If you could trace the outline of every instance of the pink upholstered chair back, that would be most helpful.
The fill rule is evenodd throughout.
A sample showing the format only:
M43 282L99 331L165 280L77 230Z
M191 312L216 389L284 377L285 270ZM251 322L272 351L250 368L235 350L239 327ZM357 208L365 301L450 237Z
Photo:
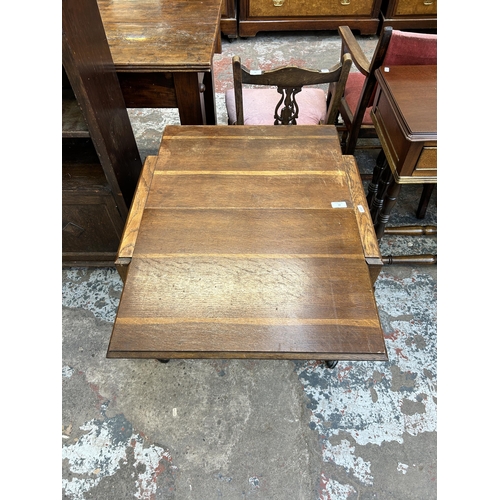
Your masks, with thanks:
M383 63L385 66L398 65L437 65L437 35L416 33L412 32L404 32L397 30L393 30L392 34Z
M340 108L340 112L344 121L345 126L342 140L344 154L353 154L359 137L375 137L375 132L370 114L377 89L377 84L375 72L380 66L385 67L404 65L437 65L437 35L395 30L387 25L382 31L374 54L368 66L366 58L358 58L353 56L354 65L358 68L359 72L354 71L349 74ZM342 38L342 53L350 52L355 55L363 52L348 26L340 26L339 30Z
M405 32L398 30L393 30L382 66L409 65L437 65L437 35L416 33L414 32ZM372 107L375 96L375 88L368 105Z

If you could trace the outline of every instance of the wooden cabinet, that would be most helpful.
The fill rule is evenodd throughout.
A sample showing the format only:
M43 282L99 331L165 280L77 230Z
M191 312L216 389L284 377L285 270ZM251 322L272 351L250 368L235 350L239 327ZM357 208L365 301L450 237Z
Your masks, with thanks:
M381 11L381 29L386 26L391 26L395 29L433 29L437 28L437 0L383 0Z
M142 166L139 153L114 67L97 5L94 0L63 0L62 17L63 30L62 37L63 61L62 76L62 249L63 265L113 265L128 211Z
M243 37L254 36L259 31L300 30L334 30L342 25L346 25L362 34L376 34L379 24L379 17L381 0L239 0L239 35Z
M237 8L236 6L237 0L223 0L222 4L221 23L221 33L227 36L231 39L233 38L237 38L238 34L238 29Z

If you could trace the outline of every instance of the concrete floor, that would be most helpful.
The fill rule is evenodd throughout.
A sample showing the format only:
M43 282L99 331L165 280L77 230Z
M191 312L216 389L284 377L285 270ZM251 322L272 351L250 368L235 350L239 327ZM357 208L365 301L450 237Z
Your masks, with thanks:
M316 360L304 362L259 360L172 360L166 365L153 360L109 360L105 356L123 283L114 268L67 268L62 270L62 498L74 500L179 499L349 500L353 499L428 500L437 498L437 406L436 313L437 279L436 266L385 266L376 283L375 294L389 355L389 362L342 362L332 371ZM223 52L214 59L219 125L227 124L223 93L231 81L231 56L238 53L250 68L291 63L320 68L330 67L338 61L341 43L336 32L299 32L295 33L260 33L254 38L223 41ZM164 125L179 122L176 110L147 110L129 110L141 155L156 154ZM436 189L423 222L414 217L420 194L420 186L404 186L389 224L437 224ZM437 253L437 237L384 237L381 244L382 254ZM361 172L371 173L378 149L358 150L355 155ZM369 56L376 45L376 37L357 37Z

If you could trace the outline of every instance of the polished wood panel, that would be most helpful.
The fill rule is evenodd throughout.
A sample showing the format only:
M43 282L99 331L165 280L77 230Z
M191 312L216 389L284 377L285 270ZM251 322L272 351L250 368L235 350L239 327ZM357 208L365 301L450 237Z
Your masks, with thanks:
M387 71L381 67L375 73L379 85L372 110L372 118L387 158L397 182L406 183L436 182L437 162L437 65L425 65L423 66L391 66ZM426 176L423 171L431 174Z
M383 265L382 259L371 217L370 212L361 178L354 156L346 155L343 158L345 169L348 179L351 196L352 201L365 257L365 259L369 267L372 284L374 285Z
M381 10L381 29L387 26L391 26L395 29L404 30L433 29L437 29L437 0L383 0Z
M297 0L293 1L285 0L281 1L277 0L273 1L267 0L250 0L248 9L251 17L273 17L290 16L294 17L323 16L337 16L341 15L350 16L369 16L373 9L373 0L361 0L341 3L341 1L323 0Z
M173 1L97 0L113 59L127 107L151 107L178 108L181 124L216 124L216 113L212 66L213 54L221 52L221 40L220 25L223 0L177 0Z
M131 257L107 357L176 358L372 359L385 360L387 356L361 237L365 230L360 228L352 196L358 201L360 179L348 170L356 166L352 156L344 163L335 126L253 127L202 127L166 126L148 189L147 182L153 161L144 176L144 187L137 190L137 211L122 241L126 255Z
M173 1L97 0L115 66L117 71L211 71L213 54L220 49L220 31L221 0L177 0Z
M239 0L239 20L238 25L239 35L243 37L254 36L260 31L305 30L335 30L342 25L346 25L364 35L376 33L379 25L379 16L381 0L358 0L354 1L334 0Z
M148 156L145 161L141 175L136 188L133 201L128 214L125 229L122 235L115 265L123 281L126 282L127 271L134 251L135 245L145 206L157 158L156 156Z

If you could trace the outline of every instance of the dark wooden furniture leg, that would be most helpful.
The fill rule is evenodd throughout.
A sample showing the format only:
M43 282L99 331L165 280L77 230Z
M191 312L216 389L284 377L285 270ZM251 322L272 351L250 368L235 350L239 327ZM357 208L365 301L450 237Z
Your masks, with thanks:
M212 71L203 73L203 79L204 91L202 97L204 104L206 123L208 125L217 125L217 115L215 97L214 74Z
M332 369L336 367L339 361L337 360L326 360L325 363L327 367L328 368Z
M368 186L367 201L369 208L371 204L377 193L378 185L384 166L387 162L385 154L382 148L376 161L371 180Z
M174 83L178 108L179 110L180 121L182 125L188 125L207 124L204 106L204 97L202 91L203 89L200 85L198 73L194 72L187 72L183 73L173 73Z
M373 223L376 227L380 211L383 205L385 193L386 193L392 174L390 167L387 161L385 161L381 170L377 175L379 178L378 183L374 191L374 195L372 197L370 205L369 203L371 217Z
M401 184L397 183L389 168L389 180L385 195L384 195L382 207L376 221L375 228L376 235L379 240L383 236L385 228L390 216L390 212L395 204L401 188Z
M434 183L429 184L424 184L422 193L418 208L417 209L416 218L421 219L425 217L428 204L435 187Z

